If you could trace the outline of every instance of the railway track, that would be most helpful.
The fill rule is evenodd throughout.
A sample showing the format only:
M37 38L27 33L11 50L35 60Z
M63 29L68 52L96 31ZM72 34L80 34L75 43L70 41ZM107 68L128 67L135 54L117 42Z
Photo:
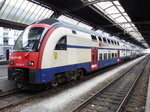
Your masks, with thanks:
M46 90L42 92L37 92L23 91L18 90L18 92L16 91L15 93L15 91L11 93L1 94L0 97L0 111L6 110L11 108L9 107L14 107L21 104L25 102L31 101L31 99L36 98L40 96L42 96L46 94L46 93L50 93L48 91L50 90Z
M147 93L148 89L149 77L150 69L149 71L150 65L150 60L149 60L146 67L145 68L145 69L142 75L138 81L130 96L130 97L126 103L123 107L122 112L145 112L146 107Z
M14 89L16 90L12 90L10 91L5 93L1 93L0 96L0 98L10 95L14 94L23 90L19 89Z
M146 57L144 60L144 61L139 62L139 63L124 73L120 76L115 79L115 80L111 82L88 99L72 111L75 112L118 112L122 110L122 108L126 102L132 91L135 86L135 85L143 72L145 67L146 67L149 57Z
M29 101L33 98L43 95L47 90L43 91L44 92L31 91L17 90L15 91L13 91L5 94L1 94L0 97L0 111L9 109L11 107L16 106L22 103Z

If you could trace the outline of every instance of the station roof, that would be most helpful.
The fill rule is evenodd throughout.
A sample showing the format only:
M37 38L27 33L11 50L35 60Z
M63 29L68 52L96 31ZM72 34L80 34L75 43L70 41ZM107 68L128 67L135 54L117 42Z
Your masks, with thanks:
M0 0L0 25L10 27L18 28L22 29L26 27L28 25L39 19L49 18L53 17L79 26L81 25L89 29L98 30L107 32L112 35L120 38L127 41L141 46L147 48L150 43L149 38L148 40L149 34L150 34L148 30L149 28L147 24L148 20L146 13L142 13L147 9L143 8L144 9L140 8L138 10L138 5L140 5L140 3L145 3L141 1L143 0L133 0L130 2L131 0L125 0L127 1L121 0L67 0L49 0L51 1L45 0ZM135 14L140 17L140 14L142 14L143 18L141 17L139 21L135 16ZM136 10L137 9L136 13L132 12L132 10ZM148 5L144 4L142 4L146 6Z
M150 4L149 0L119 0L120 3L128 14L132 21L134 23L138 30L144 38L144 39L140 41L143 43L147 42L150 47Z

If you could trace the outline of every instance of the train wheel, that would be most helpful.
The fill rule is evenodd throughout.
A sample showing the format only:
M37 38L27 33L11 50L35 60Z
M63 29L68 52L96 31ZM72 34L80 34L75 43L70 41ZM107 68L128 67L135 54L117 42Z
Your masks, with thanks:
M59 85L59 81L57 77L55 76L51 82L51 86L54 87L58 86Z
M83 79L84 77L84 71L80 69L76 72L78 72L78 77L79 79Z

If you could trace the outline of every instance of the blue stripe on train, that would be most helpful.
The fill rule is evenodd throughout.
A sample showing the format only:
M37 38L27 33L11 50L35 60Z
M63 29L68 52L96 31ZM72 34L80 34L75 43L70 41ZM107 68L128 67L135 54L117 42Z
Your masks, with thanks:
M99 68L103 68L117 63L117 58L115 58L113 59L103 60L99 61L99 65L98 63L99 67Z
M51 81L55 74L68 71L71 70L77 69L80 68L85 68L88 72L91 71L91 63L90 62L86 62L86 63L75 64L71 65L63 66L51 68L43 69L38 70L38 83L47 83Z
M47 83L51 81L55 74L62 72L66 72L67 71L76 69L81 68L83 68L89 72L91 71L91 62L87 62L85 63L75 64L71 65L56 67L52 68L42 69L38 70L38 82L36 82L40 84L45 83ZM117 58L113 58L115 59L102 60L98 62L98 67L99 69L102 68L112 65L117 63ZM131 58L129 55L128 57L126 56L122 57L120 57L120 59L129 58L129 57ZM135 57L139 56L138 55L134 55L133 57L132 55L132 58Z
M91 62L88 62L84 63L70 65L57 67L52 68L42 69L38 70L38 82L36 83L46 83L50 82L53 78L55 74L62 72L66 72L67 71L76 69L81 68L83 68L89 72L91 71ZM103 68L107 66L109 66L113 64L117 63L117 59L110 59L108 60L102 60L98 62L98 66L99 68Z
M123 50L129 51L133 51L129 49L125 49L115 48L107 48L99 47L95 47L83 46L71 45L67 45L67 48L73 48L86 49L97 49L110 50L120 50L125 51ZM133 50L136 51L140 51L138 50Z
M67 45L67 48L74 48L87 49L98 49L111 50L117 50L119 49L111 48L106 48L94 47L83 46L71 45ZM120 50L122 50L121 48Z

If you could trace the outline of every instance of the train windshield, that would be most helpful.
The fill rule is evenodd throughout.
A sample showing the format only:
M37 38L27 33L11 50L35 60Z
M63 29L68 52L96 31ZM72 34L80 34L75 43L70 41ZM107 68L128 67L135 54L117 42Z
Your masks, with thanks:
M34 27L32 28L28 28L22 33L21 33L16 42L13 49L14 52L24 52L22 51L26 52L33 51L37 51L39 47L39 44L42 39L48 30L47 28L38 27Z

